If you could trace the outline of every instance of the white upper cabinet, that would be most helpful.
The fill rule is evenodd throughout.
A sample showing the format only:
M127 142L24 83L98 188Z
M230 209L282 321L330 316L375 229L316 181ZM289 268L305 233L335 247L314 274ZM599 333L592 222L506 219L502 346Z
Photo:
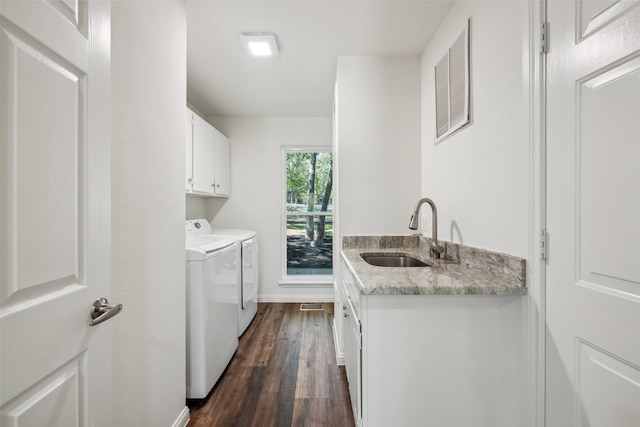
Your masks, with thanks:
M186 110L185 133L186 153L185 160L186 158L185 177L185 187L187 192L192 192L193 170L193 119L194 115L192 111L187 108Z
M199 116L194 114L193 121L193 169L192 192L209 195L214 195L215 182L214 163L215 165L214 152L214 145L215 133L214 128Z
M203 196L216 196L227 197L230 193L230 142L225 136L194 112L187 108L186 153L186 191L191 194Z
M215 133L214 145L215 169L215 187L214 191L216 195L223 196L230 196L230 143L229 139L216 129L214 129Z

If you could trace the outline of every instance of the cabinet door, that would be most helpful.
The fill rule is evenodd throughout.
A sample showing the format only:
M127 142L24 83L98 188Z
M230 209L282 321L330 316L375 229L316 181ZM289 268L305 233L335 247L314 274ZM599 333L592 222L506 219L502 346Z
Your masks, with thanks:
M361 402L362 396L362 365L361 326L350 297L347 297L347 303L348 307L346 311L347 315L347 324L345 330L346 367L349 386L349 391L354 419L358 426L363 412L361 410L362 406Z
M187 192L192 192L193 166L193 118L195 115L188 107L186 110L185 133L186 164L185 165L185 187Z
M214 168L215 163L214 159L215 153L214 149L215 131L213 127L198 115L194 115L193 120L193 175L192 186L193 192L210 195L214 194L215 179Z
M343 287L343 283L334 282L334 324L335 328L334 337L338 365L346 365L346 361L344 341L344 333L346 321L345 315L347 310L346 297Z
M214 129L215 135L215 195L226 196L230 195L230 144L229 139L216 129Z

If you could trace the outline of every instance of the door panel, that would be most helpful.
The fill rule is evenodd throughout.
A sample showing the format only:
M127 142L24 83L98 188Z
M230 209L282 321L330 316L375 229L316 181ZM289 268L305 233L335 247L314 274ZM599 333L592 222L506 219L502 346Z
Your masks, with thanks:
M629 325L640 325L640 265L636 259L640 249L640 178L637 166L640 160L640 15L639 2L625 1L566 2L550 1L547 6L551 32L547 82L547 224L549 236L549 258L547 270L546 426L637 426L640 418L640 330Z
M64 1L1 1L0 6L0 106L1 136L0 155L0 425L109 425L110 416L110 376L110 325L89 326L91 305L97 298L110 296L110 114L109 57L110 23L108 2Z
M634 7L638 5L638 0L595 0L587 1L581 0L576 2L577 8L578 25L576 26L577 32L576 40L581 40L593 34L599 30L607 27L607 25Z
M77 416L86 410L85 396L86 388L86 374L85 370L86 362L86 354L82 354L53 373L33 386L30 390L11 402L3 411L3 425L12 426L42 426L51 425L52 420L65 420L65 426L71 427L81 425L81 419Z
M56 9L64 18L74 26L75 26L78 32L86 36L87 10L87 2L79 0L48 0L52 7Z
M576 424L582 426L628 426L637 425L639 420L637 412L629 409L637 408L640 397L640 372L637 366L633 366L611 354L578 339L576 343L577 357L577 380L576 384L577 400L581 402L581 412L577 414ZM615 390L615 393L607 393L602 391Z
M12 71L4 81L16 96L8 96L3 107L14 114L8 124L10 133L7 139L6 154L8 204L13 207L7 214L8 245L16 250L8 251L7 274L13 279L2 282L2 300L40 298L47 295L52 290L83 282L82 261L84 242L79 233L82 229L83 219L81 184L83 171L79 169L78 159L85 150L85 136L78 131L86 127L84 115L85 95L85 74L56 57L44 47L5 28L1 34L6 69ZM48 256L37 256L39 268L34 268L35 249ZM34 225L40 223L46 217L48 226L35 229Z
M640 158L640 143L634 138L640 106L640 56L636 54L600 70L579 81L577 119L578 180L577 184L579 205L578 215L579 237L578 265L580 269L579 282L596 284L623 292L629 292L640 297L640 263L633 262L632 257L640 253L640 227L636 226L640 213L640 199L637 195L639 190L640 172L637 165ZM628 108L611 108L622 104Z

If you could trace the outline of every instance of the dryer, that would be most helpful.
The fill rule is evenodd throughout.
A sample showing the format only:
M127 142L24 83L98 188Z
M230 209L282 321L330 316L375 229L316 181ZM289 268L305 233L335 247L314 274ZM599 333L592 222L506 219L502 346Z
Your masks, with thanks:
M220 377L236 351L238 344L238 327L237 242L231 238L211 235L202 236L187 221L186 246L186 284L187 304L186 308L187 344L187 399L204 399Z
M259 282L259 268L258 237L257 232L251 230L235 229L211 229L211 234L214 235L231 237L237 240L240 246L240 275L238 315L238 336L242 335L257 313L258 292Z
M239 284L238 289L238 336L241 336L247 328L257 313L258 294L259 284L259 263L258 240L257 232L251 230L237 229L212 229L209 223L206 219L199 219L197 220L192 220L193 224L198 223L200 232L206 235L207 234L230 237L237 241L239 250L238 259L239 270L238 281Z

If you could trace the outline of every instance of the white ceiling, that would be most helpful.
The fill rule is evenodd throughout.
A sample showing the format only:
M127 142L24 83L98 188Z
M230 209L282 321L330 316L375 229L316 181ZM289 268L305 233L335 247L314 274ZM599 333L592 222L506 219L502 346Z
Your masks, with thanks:
M454 0L373 1L353 0L340 1L325 0L249 1L187 0L187 100L206 116L331 116L337 57L344 55L420 55L452 4ZM280 50L280 57L273 59L252 59L242 48L237 35L243 32L272 32L276 34Z

